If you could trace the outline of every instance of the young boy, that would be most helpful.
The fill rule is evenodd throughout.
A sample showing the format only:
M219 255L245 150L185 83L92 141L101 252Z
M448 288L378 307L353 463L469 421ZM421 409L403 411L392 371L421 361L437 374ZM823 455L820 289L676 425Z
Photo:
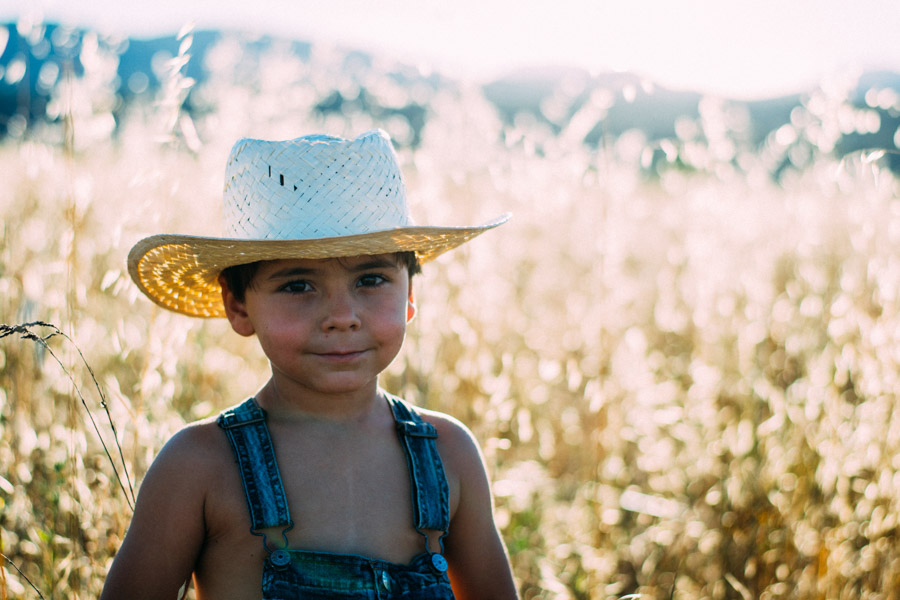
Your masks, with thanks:
M424 227L411 224L397 158L385 133L373 130L351 141L315 135L288 141L241 140L234 146L226 168L225 203L226 239L164 234L141 240L129 254L129 272L141 290L158 305L184 314L208 317L225 316L238 335L256 336L271 365L271 378L252 398L212 419L186 426L165 445L144 478L130 528L112 566L101 599L174 599L192 576L197 599L401 598L405 600L517 598L509 562L492 516L492 497L480 450L468 429L449 416L413 407L379 388L378 377L400 351L407 323L416 312L411 278L420 264L507 220L507 215L479 227Z

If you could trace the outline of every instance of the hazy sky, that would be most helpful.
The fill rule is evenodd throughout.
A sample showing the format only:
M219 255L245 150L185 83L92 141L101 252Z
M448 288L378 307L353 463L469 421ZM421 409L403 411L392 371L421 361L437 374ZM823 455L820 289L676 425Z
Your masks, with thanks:
M488 77L510 67L539 64L571 64L599 71L614 69L633 70L671 87L689 87L736 96L764 96L798 90L827 76L858 68L884 68L900 71L900 0L582 0L250 0L0 0L0 18L7 19L26 14L135 35L172 33L191 20L198 29L217 26L240 27L310 40L323 39L371 50L381 50L408 62L423 62L454 76Z

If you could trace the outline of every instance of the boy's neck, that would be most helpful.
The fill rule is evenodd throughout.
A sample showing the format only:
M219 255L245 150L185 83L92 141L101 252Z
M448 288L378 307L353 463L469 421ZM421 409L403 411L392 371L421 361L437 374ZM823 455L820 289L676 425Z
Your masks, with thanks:
M256 400L260 407L266 410L270 419L290 421L299 419L349 423L365 421L372 415L383 402L383 397L376 383L352 393L330 395L313 393L307 390L294 390L287 386L281 385L273 378L268 381L256 395Z

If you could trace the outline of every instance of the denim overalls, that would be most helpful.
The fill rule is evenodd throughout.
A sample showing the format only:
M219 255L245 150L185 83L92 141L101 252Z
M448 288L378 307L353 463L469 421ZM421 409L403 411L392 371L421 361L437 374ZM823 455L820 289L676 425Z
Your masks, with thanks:
M441 553L430 553L425 541L426 551L405 565L353 555L295 550L287 548L271 550L260 530L272 527L282 527L282 537L293 525L263 411L251 397L242 404L225 411L218 417L218 425L225 431L236 456L252 522L251 532L263 537L263 546L269 554L264 565L262 585L263 600L281 600L306 599L450 600L454 598L447 574L447 563ZM442 531L441 546L449 526L449 492L441 460L434 440L438 437L434 427L421 419L412 408L400 399L382 392L390 404L410 473L415 529L425 537L425 530Z

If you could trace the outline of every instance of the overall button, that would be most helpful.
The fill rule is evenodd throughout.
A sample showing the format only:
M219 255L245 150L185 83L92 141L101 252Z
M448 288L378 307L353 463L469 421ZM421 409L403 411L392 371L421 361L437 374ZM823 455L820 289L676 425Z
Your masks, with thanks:
M282 569L286 567L290 564L291 560L289 554L285 550L279 549L271 552L269 559L272 565L278 569Z
M447 571L448 565L446 559L440 554L435 553L431 555L431 561L433 566L438 572L443 573Z

